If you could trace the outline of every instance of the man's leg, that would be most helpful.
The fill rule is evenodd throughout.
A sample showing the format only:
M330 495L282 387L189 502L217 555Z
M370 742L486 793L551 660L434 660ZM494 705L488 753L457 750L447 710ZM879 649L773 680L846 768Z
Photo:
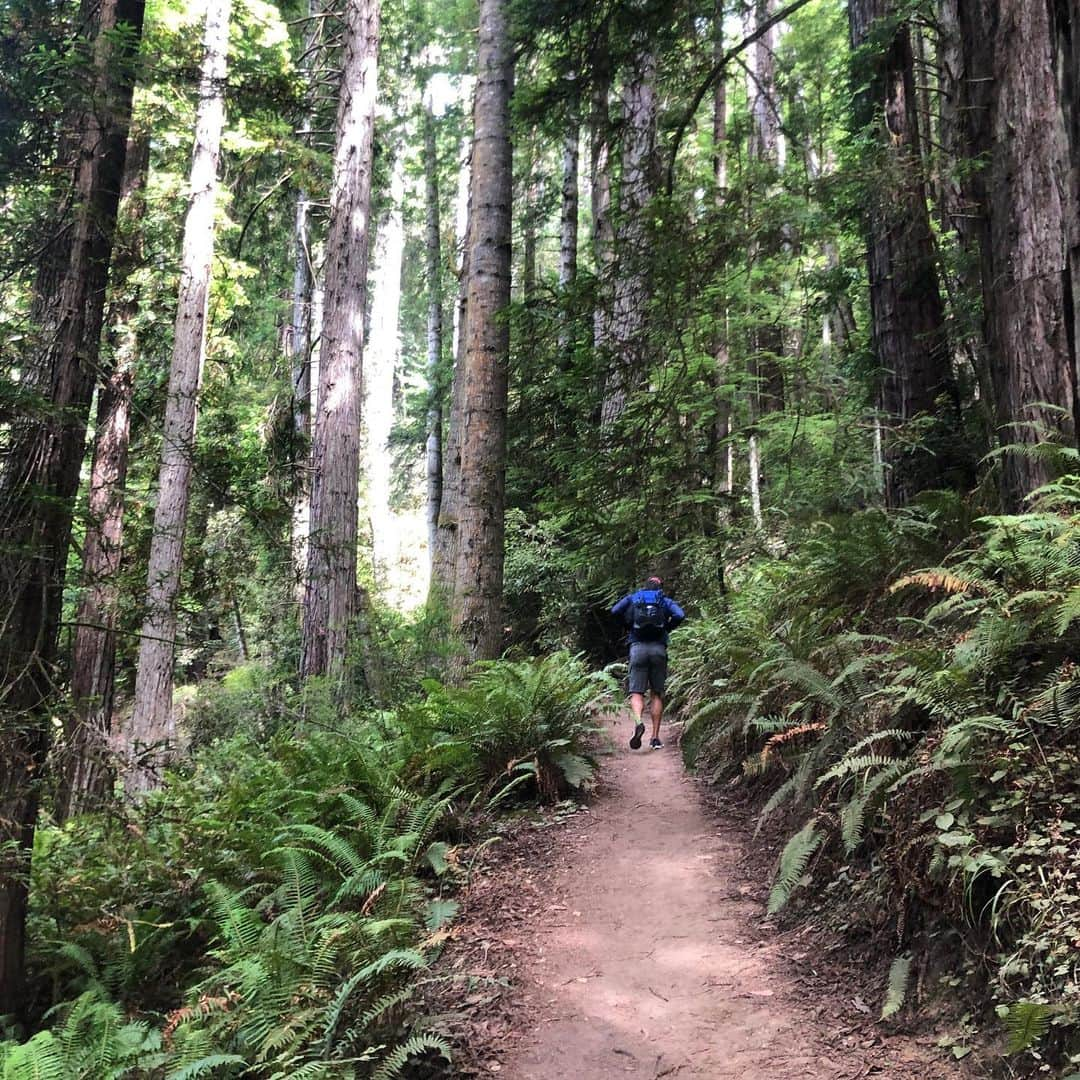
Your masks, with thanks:
M664 645L655 648L651 657L649 676L650 686L652 691L650 705L650 714L652 722L652 733L650 744L654 749L662 746L659 735L664 705L664 693L667 675L667 651Z
M655 691L652 692L650 706L652 725L652 739L655 740L659 739L659 735L664 705L663 697Z
M648 684L648 658L644 656L640 644L634 643L630 647L628 688L631 708L634 715L635 725L634 733L629 743L631 749L639 749L645 728L643 719L644 703L644 694Z

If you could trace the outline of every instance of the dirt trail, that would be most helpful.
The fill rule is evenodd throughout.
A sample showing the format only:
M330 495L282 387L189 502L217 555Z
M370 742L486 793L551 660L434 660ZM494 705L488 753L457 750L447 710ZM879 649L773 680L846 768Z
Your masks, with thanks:
M519 970L525 967L528 1028L514 1052L503 1056L499 1075L516 1080L601 1080L608 1077L809 1080L838 1080L887 1074L924 1080L957 1076L935 1053L907 1038L886 1039L866 1023L866 1002L851 999L852 987L825 1003L801 982L775 939L760 940L760 906L738 870L745 838L708 815L673 746L654 752L626 748L627 721L615 727L619 749L604 765L606 794L566 829L571 835L555 844L553 864L531 882L544 908L520 927L514 950Z

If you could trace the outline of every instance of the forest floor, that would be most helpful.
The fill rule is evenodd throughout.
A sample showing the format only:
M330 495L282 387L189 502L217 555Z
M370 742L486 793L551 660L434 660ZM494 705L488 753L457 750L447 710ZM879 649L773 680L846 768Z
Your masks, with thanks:
M705 806L695 781L683 771L677 746L634 752L627 749L630 721L623 715L611 727L618 749L604 761L602 789L588 807L565 806L547 818L519 828L492 850L469 890L443 967L458 987L442 1018L465 1053L457 1074L525 1080L603 1080L608 1077L809 1080L848 1080L885 1075L912 1080L942 1080L969 1075L936 1047L934 1034L875 1024L888 957L875 955L857 971L831 953L819 932L782 931L763 921L764 882L745 823L719 818Z

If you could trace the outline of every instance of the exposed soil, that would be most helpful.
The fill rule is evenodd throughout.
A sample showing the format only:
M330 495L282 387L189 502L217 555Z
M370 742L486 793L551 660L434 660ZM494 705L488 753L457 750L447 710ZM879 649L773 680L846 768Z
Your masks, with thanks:
M744 873L748 836L741 824L712 817L681 765L677 748L634 752L625 747L630 725L624 717L614 726L619 748L604 764L604 789L587 810L524 829L513 837L471 888L447 968L465 980L466 1012L451 1025L466 1050L465 1074L508 1077L512 1080L601 1080L608 1077L774 1078L778 1080L847 1080L884 1075L915 1080L943 1080L964 1075L926 1035L904 1034L874 1023L881 998L856 978L838 981L820 953L821 942L762 926L761 884ZM889 958L878 957L872 969L884 974Z

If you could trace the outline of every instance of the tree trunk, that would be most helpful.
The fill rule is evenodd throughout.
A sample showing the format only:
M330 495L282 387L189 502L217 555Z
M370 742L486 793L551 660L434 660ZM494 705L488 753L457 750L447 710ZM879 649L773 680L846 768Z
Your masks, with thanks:
M513 60L509 41L507 0L480 0L478 79L474 111L473 163L470 196L473 215L470 243L461 448L461 496L453 623L471 660L494 658L500 654L503 640L502 611L507 389L509 326L505 313L510 301L511 267L512 155L509 107L513 84Z
M426 213L425 249L428 302L427 325L427 369L429 402L427 416L426 460L427 520L429 559L433 566L438 538L438 525L442 493L443 453L442 446L443 402L442 374L443 312L439 185L435 122L430 96L425 97L423 118Z
M29 867L49 722L46 704L54 689L54 670L73 508L85 446L85 434L97 365L107 279L126 152L133 83L133 58L141 35L144 10L143 0L86 0L79 15L90 59L89 92L73 109L66 126L79 136L62 146L61 161L72 163L72 182L56 237L42 258L31 313L40 348L24 361L24 384L46 403L45 410L13 418L5 437L5 459L0 481L0 669L0 986L0 1014L20 1014L24 1007L24 943Z
M454 309L452 349L454 360L450 391L450 406L445 447L442 460L443 473L437 537L433 559L428 604L434 609L453 605L457 564L459 514L461 487L461 446L465 359L464 352L468 311L469 248L472 228L471 195L471 150L463 148L458 178L456 227L461 257L457 270L459 281L458 294Z
M291 543L297 598L302 605L304 579L306 575L310 518L310 480L308 462L311 432L313 357L320 326L315 317L314 302L317 287L311 233L312 199L306 187L302 186L297 192L293 234L294 247L293 300L288 350L292 368L294 445L297 451L294 463ZM315 123L317 108L317 73L322 50L323 20L320 0L308 0L308 16L311 28L304 38L304 52L300 67L306 88L308 109L299 135L306 148L311 146L311 130Z
M619 224L616 235L616 272L614 286L614 304L611 328L613 351L608 371L601 417L602 427L610 427L625 410L629 393L645 372L647 360L647 313L650 297L649 262L652 253L649 246L647 208L655 194L659 175L656 147L657 122L656 53L644 46L635 58L634 66L623 92L625 114L622 147L619 198Z
M708 466L712 472L712 488L715 493L732 493L732 478L728 469L732 416L732 402L726 387L729 376L728 368L730 359L727 298L723 293L722 274L715 311L716 327L713 351L715 364L715 416L712 427L712 443ZM727 195L728 152L727 141L727 74L723 71L716 80L713 98L713 165L714 197L718 210L722 208ZM713 62L719 64L724 54L724 0L716 0L713 21Z
M757 194L761 198L769 198L774 185L774 174L783 168L786 150L781 127L780 103L776 83L776 51L779 40L779 27L771 26L751 47L747 84L751 123L748 139L748 156L762 167L766 175L764 189ZM783 411L785 398L782 359L784 354L783 327L768 313L761 313L754 328L749 369L753 384L751 392L751 416L753 420L764 414ZM749 252L751 265L774 257L781 250L782 238L778 231L753 243ZM776 0L754 0L752 30L766 23L776 15ZM756 287L762 294L773 295L778 291L779 285L767 272Z
M534 159L530 164L530 172L526 186L525 205L522 222L522 299L526 306L531 305L536 299L538 277L537 272L537 227L540 220L544 186L543 179L537 172L537 163ZM534 137L530 142L530 150L536 154L536 141Z
M962 102L971 156L986 164L968 175L967 192L980 217L971 231L981 253L985 336L1001 442L1031 446L1052 437L1070 447L1076 444L1077 372L1076 284L1073 279L1076 237L1075 181L1071 178L1070 132L1075 131L1075 104L1062 97L1075 73L1059 83L1056 77L1062 35L1051 21L1049 5L1015 0L978 0L960 5L959 16L966 73ZM1045 456L1008 450L1003 457L1003 495L1008 506L1018 508L1023 497L1052 476L1054 470Z
M343 57L325 270L325 292L317 410L311 456L312 488L308 566L303 613L301 673L304 677L344 673L349 623L355 613L361 381L368 256L368 242L380 10L380 0L347 0Z
M574 336L569 300L569 295L577 279L578 247L580 114L576 88L574 96L568 105L563 147L560 216L560 250L558 282L563 305L558 332L558 349L562 364L566 369L570 365Z
M94 450L89 485L87 522L82 557L83 590L78 603L72 651L72 710L65 720L63 751L55 812L58 820L93 806L105 796L109 781L109 741L114 695L117 611L123 540L123 521L134 372L138 346L132 327L141 303L130 278L143 262L142 224L150 153L149 131L129 141L121 193L121 228L127 239L115 258L109 284L114 300L109 318L108 345L99 388Z
M611 157L613 136L609 102L611 90L611 66L606 23L592 57L593 83L590 118L590 192L592 227L592 253L597 285L593 322L593 344L601 367L606 370L610 366L612 301L612 264L614 256L614 232L611 216Z
M191 198L185 222L181 274L168 393L165 412L158 492L148 564L146 615L142 626L128 754L132 758L126 780L128 790L145 791L155 784L159 753L166 752L175 735L172 705L176 622L175 601L179 588L188 511L198 396L205 354L206 326L214 243L214 220L220 145L225 116L224 97L231 0L220 0L208 6L204 38L204 52L190 181Z
M849 7L852 46L858 50L884 25L892 32L875 57L868 96L863 103L864 121L878 128L884 175L868 219L868 261L872 324L878 363L882 371L880 406L888 424L903 426L919 415L934 417L940 412L937 401L952 385L950 354L926 196L909 24L897 21L894 0L854 0ZM889 506L903 505L920 491L940 483L949 463L940 424L915 449L904 449L894 440L886 446L886 501Z
M405 190L404 145L394 147L395 157L392 168L388 207L376 233L369 339L364 357L363 406L368 509L372 538L372 555L376 586L381 590L387 587L387 576L399 553L395 526L390 505L392 466L389 441L393 425L394 380L400 351L399 322L401 299L401 280L404 246L403 204Z

